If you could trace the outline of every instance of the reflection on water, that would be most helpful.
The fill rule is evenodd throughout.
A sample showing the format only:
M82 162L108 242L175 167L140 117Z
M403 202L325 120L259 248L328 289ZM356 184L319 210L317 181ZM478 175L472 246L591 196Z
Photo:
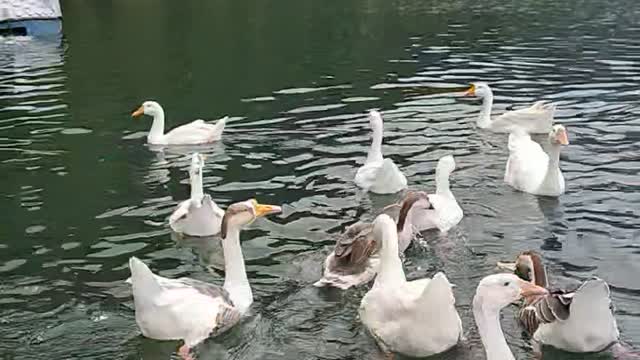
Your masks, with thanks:
M354 172L364 160L369 142L367 109L381 109L385 119L384 152L400 166L413 189L434 190L435 165L441 156L452 153L458 163L450 184L466 214L461 224L446 235L427 233L405 256L408 277L432 276L436 270L444 270L453 283L467 341L437 359L476 359L484 357L471 312L471 296L480 278L495 271L495 263L530 248L541 251L550 268L552 283L570 287L595 274L610 282L623 339L640 346L639 280L640 232L639 151L640 11L633 0L573 4L546 0L517 3L460 1L349 1L318 6L313 1L287 1L266 5L242 2L167 2L150 6L145 2L66 2L64 36L59 42L22 38L0 38L0 163L5 176L0 178L0 202L7 220L0 230L0 357L102 359L170 359L179 344L143 339L136 328L126 266L129 256L140 256L163 276L188 276L221 284L224 274L219 238L175 238L165 222L179 200L189 197L188 156L194 149L207 155L203 186L221 207L253 196L262 202L283 205L283 214L254 222L242 235L242 245L256 301L249 316L230 332L197 348L198 359L378 359L376 346L357 320L357 308L366 288L343 292L313 288L335 236L356 220L368 220L401 195L380 196L361 193L353 183ZM494 86L496 113L543 99L558 103L557 119L567 127L571 141L560 161L567 181L567 193L559 199L540 198L514 191L502 183L507 136L479 131L474 124L480 103L442 91L485 80ZM131 120L130 111L146 98L159 101L167 111L167 128L195 119L231 115L222 143L196 148L156 148L144 144L151 119ZM513 307L502 316L507 339L519 359L531 352L514 319ZM550 350L544 359L575 359L570 355ZM581 359L611 358L607 354L577 357Z

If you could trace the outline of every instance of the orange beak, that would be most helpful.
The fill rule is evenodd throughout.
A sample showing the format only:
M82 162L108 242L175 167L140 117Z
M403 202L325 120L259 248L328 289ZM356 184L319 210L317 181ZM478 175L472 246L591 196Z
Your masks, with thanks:
M568 145L569 143L567 134L565 130L560 130L556 135L556 141L561 144L564 145Z
M475 86L473 85L471 85L469 89L465 92L462 94L465 96L475 96Z
M544 288L523 280L520 280L519 284L521 291L521 293L522 297L526 298L535 296L539 296L546 295L549 293L547 289Z
M254 206L255 210L255 216L258 217L262 217L271 214L280 213L282 212L282 208L278 206L272 205L263 204L259 204L256 200L253 199L251 200Z
M144 111L143 106L141 106L130 115L133 117L138 117L144 114Z

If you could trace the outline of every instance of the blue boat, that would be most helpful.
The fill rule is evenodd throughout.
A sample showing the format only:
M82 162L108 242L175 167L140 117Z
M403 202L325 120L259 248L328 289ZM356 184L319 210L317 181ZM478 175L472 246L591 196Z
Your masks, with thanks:
M40 36L57 35L61 33L62 29L62 15L59 0L9 0L4 2L3 6L0 10L0 36Z

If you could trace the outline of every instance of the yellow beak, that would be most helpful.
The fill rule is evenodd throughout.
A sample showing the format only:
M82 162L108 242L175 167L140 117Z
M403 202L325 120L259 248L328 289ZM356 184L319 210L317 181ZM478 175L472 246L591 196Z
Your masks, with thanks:
M141 106L130 115L133 117L138 117L144 114L144 111L143 106Z
M278 213L282 212L282 208L278 206L274 205L259 204L257 201L253 200L255 211L255 216L258 217L266 216L266 215Z
M475 96L475 86L473 85L471 85L469 89L462 95L466 96Z
M549 293L547 289L544 288L523 280L520 280L519 284L521 291L521 295L525 298L535 296L547 295Z

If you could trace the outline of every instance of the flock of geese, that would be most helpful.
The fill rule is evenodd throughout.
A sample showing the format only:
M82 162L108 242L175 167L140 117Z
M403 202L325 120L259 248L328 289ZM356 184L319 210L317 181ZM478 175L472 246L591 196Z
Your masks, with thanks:
M387 358L392 358L396 353L416 357L423 357L447 351L463 339L463 325L456 309L452 285L442 271L429 278L407 281L401 256L419 232L430 229L444 233L462 221L463 212L449 186L449 177L456 165L453 156L447 155L437 161L435 192L409 191L400 203L386 208L399 207L399 216L395 219L383 212L371 223L359 222L349 226L339 238L324 264L323 277L313 285L345 289L374 281L361 303L358 316ZM223 247L225 274L224 284L220 286L188 278L171 279L155 275L145 263L133 256L129 262L136 321L144 337L162 340L180 340L184 342L178 352L185 359L192 359L191 350L197 344L234 326L252 305L253 298L244 263L240 240L241 229L257 218L281 212L280 206L260 204L253 199L235 203L223 211L203 189L204 156L194 152L189 170L191 197L180 203L169 218L170 227L176 232L192 236L219 236ZM596 278L586 281L576 291L550 290L545 268L538 253L528 251L519 255L515 263L498 265L510 272L488 275L480 281L473 299L473 314L488 360L514 360L502 330L499 316L501 309L515 302L520 304L519 320L536 346L548 345L571 352L583 353L603 351L619 341L619 333L612 309L609 288L606 282ZM553 124L555 105L542 102L495 117L491 115L494 94L486 83L474 83L464 94L483 98L483 105L476 124L480 128L509 134L508 145L509 155L503 180L515 189L537 195L556 196L563 194L566 185L558 163L561 148L569 143L566 128ZM373 139L364 165L357 170L354 183L366 191L383 194L397 193L407 187L407 179L392 159L382 156L383 120L376 110L368 114ZM204 144L219 140L225 127L226 117L213 125L197 120L164 133L164 111L158 103L146 100L131 116L149 115L154 119L147 139L149 144L170 145ZM532 139L530 134L548 134L548 153Z

